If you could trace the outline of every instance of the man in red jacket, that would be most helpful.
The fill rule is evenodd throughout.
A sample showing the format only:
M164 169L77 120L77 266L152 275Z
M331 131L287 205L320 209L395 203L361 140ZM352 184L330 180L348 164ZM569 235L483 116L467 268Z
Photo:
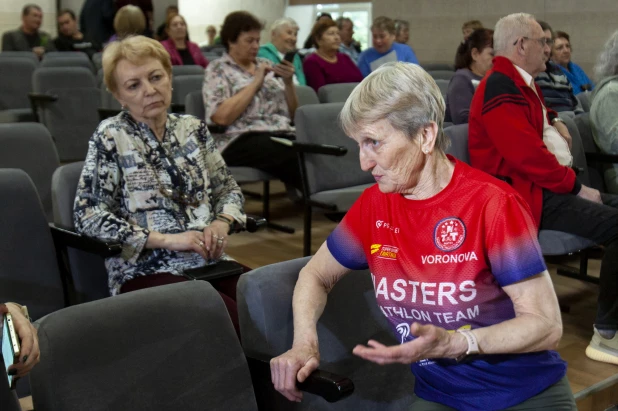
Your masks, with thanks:
M598 309L593 338L586 351L587 356L596 360L618 364L618 254L618 197L599 193L599 191L581 184L570 166L569 156L570 134L555 112L544 107L542 93L533 79L545 69L545 53L548 47L542 28L530 14L519 13L504 17L496 25L494 33L494 65L479 85L472 101L469 118L469 149L471 165L509 182L528 203L539 228L571 233L604 245L606 249L601 267Z

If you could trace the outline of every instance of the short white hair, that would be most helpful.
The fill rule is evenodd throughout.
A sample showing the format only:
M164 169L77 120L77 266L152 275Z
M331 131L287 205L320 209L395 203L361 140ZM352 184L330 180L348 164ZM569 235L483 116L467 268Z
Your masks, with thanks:
M271 29L271 33L273 33L278 31L284 27L291 27L294 29L298 30L300 28L299 27L295 20L289 17L285 17L276 20L273 22L270 28Z
M599 56L596 64L594 70L596 80L599 81L606 77L618 74L618 29L609 38L605 44L604 47Z
M528 37L531 33L531 22L537 23L533 15L525 13L514 13L501 18L496 24L494 29L493 42L494 53L497 55L504 55L513 45L512 43L519 37Z
M346 102L340 114L340 121L342 128L347 135L351 136L367 125L386 119L393 128L405 134L408 138L413 139L422 128L434 121L438 126L439 132L436 140L435 147L443 152L448 148L450 140L444 136L443 130L445 103L440 90L433 78L422 68L416 64L400 62L391 62L381 66L364 79L352 92Z

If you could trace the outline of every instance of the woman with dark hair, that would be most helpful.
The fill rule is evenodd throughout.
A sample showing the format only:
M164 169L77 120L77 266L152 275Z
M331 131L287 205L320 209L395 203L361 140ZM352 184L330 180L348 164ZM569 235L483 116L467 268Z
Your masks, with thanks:
M472 98L479 83L487 71L492 67L493 51L493 30L489 29L476 29L458 48L455 60L456 73L452 78L448 87L446 102L446 121L450 121L456 124L463 124L468 122L468 117Z
M189 41L185 18L178 14L167 16L165 25L165 29L168 39L161 42L170 55L172 65L199 65L206 68L208 64L208 60L204 57L196 43Z
M275 64L265 58L257 57L260 44L260 35L263 25L254 15L244 11L237 11L226 16L220 33L223 44L226 50L222 57L210 63L206 69L203 90L203 97L207 123L226 127L225 131L213 135L218 147L228 165L254 167L274 175L283 181L298 187L300 183L298 165L295 153L274 142L269 138L276 136L293 139L295 131L291 124L298 102L293 79L295 71L293 64L285 60Z
M311 49L315 47L314 41L312 35L310 34L307 38L303 46L303 49ZM331 14L327 13L319 13L316 19L316 23L319 22L325 21L332 20L332 18Z
M306 57L303 64L303 70L307 80L307 84L317 92L320 87L328 84L358 82L362 81L363 77L360 71L356 65L348 55L339 52L341 41L339 34L339 29L336 22L331 20L317 22L312 29L311 35L316 45L316 52Z

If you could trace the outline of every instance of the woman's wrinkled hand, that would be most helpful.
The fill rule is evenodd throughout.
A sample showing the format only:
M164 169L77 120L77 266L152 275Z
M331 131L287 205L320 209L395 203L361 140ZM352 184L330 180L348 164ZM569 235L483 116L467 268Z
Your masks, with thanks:
M285 60L282 60L280 64L275 65L272 69L273 72L278 75L283 79L285 83L290 83L293 81L293 77L295 73L295 69L292 63Z
M218 260L221 256L228 242L227 238L230 227L227 223L219 220L214 220L209 226L205 227L203 232L205 245L210 259L214 260Z
M304 382L311 373L318 368L320 359L318 347L310 345L304 345L294 348L279 356L274 358L270 361L271 375L271 379L276 390L286 397L290 401L300 402L302 399L302 394L296 386L297 382Z
M199 231L192 231L194 230L176 234L164 234L163 243L160 248L164 248L173 251L192 251L197 253L205 259L209 259L209 251L207 248L203 232Z

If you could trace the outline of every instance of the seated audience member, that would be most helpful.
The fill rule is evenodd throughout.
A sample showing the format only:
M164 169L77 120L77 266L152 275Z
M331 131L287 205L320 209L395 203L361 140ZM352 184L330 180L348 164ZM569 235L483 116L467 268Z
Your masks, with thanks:
M295 386L319 366L320 355L316 324L333 286L351 270L370 269L374 285L376 301L400 344L388 347L374 340L358 341L353 354L381 365L399 363L409 365L415 377L414 398L409 410L575 410L576 406L566 375L566 364L555 350L562 336L562 323L557 298L538 243L536 229L528 207L510 186L444 153L449 143L442 129L445 109L440 90L430 75L417 65L390 62L373 72L350 95L340 115L343 130L360 146L360 168L375 175L377 184L365 190L299 275L293 297L294 341L290 350L271 361L271 376L274 387L290 400L299 401L303 396ZM385 219L392 229L385 229L374 222Z
M115 12L115 6L113 2L108 0L86 0L83 4L79 18L79 23L80 30L86 38L90 39L97 44L104 44L114 33L114 29L113 24Z
M216 143L228 166L244 166L257 168L272 174L283 181L300 188L300 177L296 155L281 145L270 140L271 135L291 139L295 138L291 120L299 103L293 82L294 66L285 60L276 65L267 59L257 57L262 29L262 23L253 15L243 10L227 14L220 33L226 51L222 57L210 63L206 70L203 88L203 99L208 123L226 127L225 132L214 135Z
M407 44L409 40L409 24L407 21L403 20L395 20L395 27L396 35L395 42L403 44Z
M346 17L339 17L336 21L340 36L341 42L339 49L339 52L348 55L352 60L356 64L357 64L360 53L359 51L360 47L358 43L355 42L353 38L354 32L354 27L353 23L351 19Z
M545 106L557 112L571 111L577 114L584 112L581 105L575 96L571 85L567 77L557 65L551 61L551 50L545 49L545 71L541 72L535 79L536 84L540 87L544 100ZM552 47L553 43L554 33L549 24L543 21L538 21L544 32L547 44Z
M258 57L266 58L275 64L279 64L283 60L286 53L297 50L296 41L297 43L297 35L299 28L296 22L288 17L276 20L271 27L271 42L261 46L258 52ZM295 84L306 85L306 81L303 69L302 58L296 53L292 62L295 70L294 79Z
M102 49L101 45L88 38L78 30L77 25L76 17L73 11L66 9L60 12L57 19L59 31L59 36L54 41L54 46L57 51L76 52L78 51L86 53L90 58Z
M46 49L53 49L53 43L50 35L40 29L42 24L43 14L42 9L37 5L29 4L23 7L21 16L22 24L18 29L5 32L2 37L2 51L32 51L41 59Z
M81 234L101 240L120 243L123 247L121 255L107 258L105 262L109 277L109 287L112 295L154 286L185 281L183 271L231 259L224 253L230 226L235 222L245 225L244 201L241 191L225 165L204 122L190 115L168 114L172 96L171 78L172 68L169 54L158 41L142 36L132 36L109 44L103 52L104 84L124 108L121 113L100 123L90 140L88 152L77 190L74 211L75 227ZM211 282L221 295L237 327L235 291L237 277L228 277Z
M162 41L169 39L167 32L167 21L170 16L178 15L179 11L178 6L174 5L169 5L166 9L166 16L165 20L157 29L155 35L155 39Z
M306 40L303 46L303 49L308 50L312 50L315 46L315 44L313 44L313 40L311 36L312 35L309 35ZM331 14L324 12L323 13L319 13L316 19L316 22L323 21L332 20L332 18Z
M597 85L593 94L590 115L594 139L601 151L608 154L618 154L618 38L618 30L610 36L598 58L595 70ZM605 172L605 180L608 191L614 194L618 194L618 165L614 165Z
M12 320L17 336L20 341L20 349L19 360L8 368L7 374L18 378L25 377L40 360L39 342L36 329L31 323L28 317L25 308L18 304L9 302L0 305L0 320L4 321L4 315L8 313L12 315ZM7 338L0 333L0 340ZM6 384L6 381L2 383Z
M479 20L472 20L465 22L462 26L462 32L463 38L462 42L465 42L472 33L476 30L484 28L482 24Z
M459 46L455 61L455 65L456 71L449 83L446 100L446 120L456 124L461 124L468 123L468 119L471 102L477 87L487 71L492 68L493 50L493 30L487 29L477 29L468 37L466 41Z
M416 56L414 52L408 45L395 43L395 24L393 20L387 17L382 16L375 19L371 27L373 43L373 47L368 49L361 53L359 57L358 65L364 77L383 64L389 62L398 61L419 64Z
M540 89L533 80L545 67L545 53L550 49L542 29L533 16L521 12L501 18L495 26L493 67L482 80L473 98L469 120L469 149L471 165L510 183L526 202L532 213L536 227L540 230L555 230L580 236L606 248L601 264L598 306L592 339L585 354L595 360L618 364L618 286L618 201L618 196L603 193L581 184L570 166L572 159L567 145L571 139L567 128L554 111L543 106Z
M206 68L208 64L208 60L203 55L198 45L188 40L187 26L184 17L177 14L168 16L166 23L166 32L169 38L161 42L170 55L172 65L199 65Z
M215 46L216 44L220 44L220 42L218 43L216 42L217 36L217 30L215 26L213 25L209 25L206 29L206 34L208 39L207 42L205 42L204 46Z
M356 65L348 55L339 52L340 43L339 30L335 21L329 20L316 23L313 28L311 34L317 47L316 52L311 54L305 58L303 65L308 85L312 87L316 92L323 86L328 84L358 82L362 81L363 77L360 71Z
M127 5L118 10L114 18L114 26L115 34L108 40L111 42L119 40L132 35L139 35L143 34L146 28L146 19L142 11L137 6Z
M562 31L556 31L551 54L551 58L554 63L557 64L567 77L571 84L575 95L585 91L590 91L594 88L594 84L588 77L581 67L580 67L571 61L571 51L570 36L566 33Z
M153 4L153 0L114 0L117 9L121 9L125 6L130 5L137 6L142 12L144 16L146 21L146 25L143 31L144 35L148 37L153 37L154 23Z

